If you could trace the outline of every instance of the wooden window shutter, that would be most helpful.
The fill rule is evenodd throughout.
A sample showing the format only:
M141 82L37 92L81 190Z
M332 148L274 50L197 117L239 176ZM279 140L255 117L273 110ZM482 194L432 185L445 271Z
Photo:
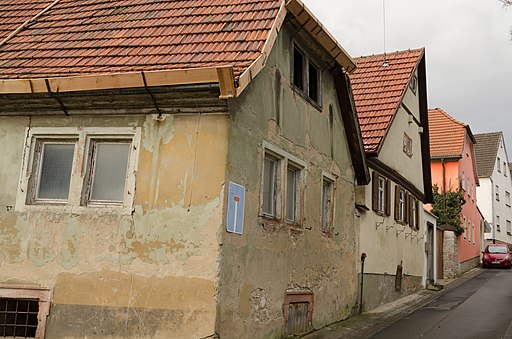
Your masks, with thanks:
M391 214L391 180L387 179L386 179L385 198L385 214L388 216L392 215Z
M416 230L419 230L420 228L420 223L419 225L420 217L419 219L420 213L419 206L417 198L416 200L415 198L413 203L414 203L416 207L416 217L415 215L416 221Z
M406 217L405 215L406 222L408 225L412 225L412 207L413 199L411 195L407 193L405 194L406 200L406 205L405 203L406 209Z
M372 177L372 208L374 211L378 211L378 207L379 181L379 176L378 172L374 171L373 170Z
M395 202L394 213L394 217L396 221L400 221L399 218L399 210L400 192L400 186L396 185L395 188Z

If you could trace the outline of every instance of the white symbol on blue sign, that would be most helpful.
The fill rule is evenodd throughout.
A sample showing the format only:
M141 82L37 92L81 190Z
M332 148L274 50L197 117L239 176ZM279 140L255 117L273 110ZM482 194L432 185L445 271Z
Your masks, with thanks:
M231 233L243 234L244 213L245 197L245 187L231 182L229 184L228 200L227 217L227 231Z

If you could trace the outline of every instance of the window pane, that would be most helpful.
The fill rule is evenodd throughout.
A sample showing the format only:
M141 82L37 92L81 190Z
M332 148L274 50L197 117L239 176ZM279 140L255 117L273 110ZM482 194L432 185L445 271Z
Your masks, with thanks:
M37 198L42 199L67 199L69 194L70 181L71 177L72 166L74 150L74 144L60 144L44 143L42 151L41 172L39 180L39 185Z
M95 159L91 192L90 199L98 201L116 201L121 202L123 201L127 170L130 145L129 143L95 143Z
M287 172L287 194L286 215L286 219L293 222L295 221L296 201L296 190L297 170L288 167Z
M304 75L303 77L304 71L304 58L302 54L296 49L294 49L293 70L293 84L298 88L301 90L304 90Z
M263 201L262 212L266 214L274 216L275 214L275 195L274 197L275 183L276 161L269 158L265 158L264 163L264 169L263 192Z
M330 222L330 218L331 196L331 188L332 186L330 182L325 181L323 182L322 193L322 231L326 232L329 231Z
M309 84L308 95L313 101L318 102L319 102L319 72L317 68L309 62Z

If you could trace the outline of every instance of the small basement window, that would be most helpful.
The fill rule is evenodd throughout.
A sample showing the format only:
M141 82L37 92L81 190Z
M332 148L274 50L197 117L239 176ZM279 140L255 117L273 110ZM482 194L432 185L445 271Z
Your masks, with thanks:
M10 337L35 338L38 324L38 320L37 318L39 310L39 304L37 300L27 299L12 299L0 298L0 333L2 337Z
M50 290L42 288L33 288L10 286L0 286L0 337L19 338L44 338L46 319L49 313L51 293Z

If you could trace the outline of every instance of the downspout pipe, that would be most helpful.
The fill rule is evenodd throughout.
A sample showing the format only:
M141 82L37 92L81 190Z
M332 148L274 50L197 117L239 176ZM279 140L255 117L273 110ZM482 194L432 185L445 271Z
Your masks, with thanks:
M492 178L488 178L490 179L491 187L491 201L492 221L492 236L493 244L497 243L496 242L496 228L495 217L496 213L495 212L495 189L494 184Z
M361 272L360 291L359 310L359 314L361 314L363 310L363 295L364 277L364 266L365 260L367 256L366 253L362 253L361 256Z

